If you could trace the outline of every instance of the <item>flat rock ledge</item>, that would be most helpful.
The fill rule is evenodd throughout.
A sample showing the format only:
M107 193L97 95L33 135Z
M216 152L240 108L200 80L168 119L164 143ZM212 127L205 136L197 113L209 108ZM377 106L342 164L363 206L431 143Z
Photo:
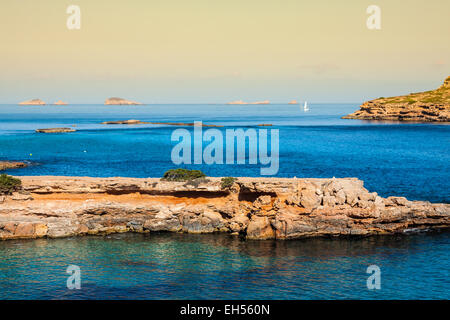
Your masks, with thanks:
M410 201L402 197L383 198L365 189L362 181L355 178L325 179L239 178L230 189L222 189L220 177L188 182L169 182L158 179L61 177L41 176L37 177L20 177L24 189L9 196L0 196L0 239L53 238L83 235L101 235L126 232L165 232L206 233L223 232L251 239L291 239L324 236L363 236L401 233L406 234L418 231L450 227L450 204L435 204L419 201Z

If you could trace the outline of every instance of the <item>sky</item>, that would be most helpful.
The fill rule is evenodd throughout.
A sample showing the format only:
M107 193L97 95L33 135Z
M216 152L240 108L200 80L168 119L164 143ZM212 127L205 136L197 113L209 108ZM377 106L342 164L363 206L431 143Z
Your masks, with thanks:
M0 104L39 98L49 103L62 99L70 103L102 103L106 98L116 96L145 103L223 103L235 100L254 101L267 100L282 103L292 100L315 102L361 102L382 96L389 96L433 89L439 86L450 73L450 18L450 0L369 0L316 0L312 1L290 0L22 0L0 0ZM372 4L381 8L381 30L368 30L366 21L370 15L365 11ZM81 26L79 30L68 30L67 25L67 8L72 5L79 6L81 13Z

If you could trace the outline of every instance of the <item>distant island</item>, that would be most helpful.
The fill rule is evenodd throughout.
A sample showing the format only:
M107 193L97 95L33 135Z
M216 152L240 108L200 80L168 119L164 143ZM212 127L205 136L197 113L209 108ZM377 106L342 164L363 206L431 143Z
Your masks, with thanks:
M270 101L268 100L253 102L245 102L241 100L236 100L238 101L233 101L226 104L231 105L263 105L270 104Z
M107 98L104 104L107 105L142 105L142 103L137 102L128 100L121 98L120 98L117 97Z
M68 105L68 103L61 101L63 100L59 100L52 105Z
M43 105L47 104L43 101L39 99L31 99L33 100L29 100L22 102L20 102L19 105Z
M429 122L450 122L450 75L438 89L401 96L391 97L387 98L383 97L366 102L360 106L360 109L348 115L341 118L346 119L375 120L396 121Z
M292 104L290 105L294 104L298 104L297 100L292 100L287 104Z

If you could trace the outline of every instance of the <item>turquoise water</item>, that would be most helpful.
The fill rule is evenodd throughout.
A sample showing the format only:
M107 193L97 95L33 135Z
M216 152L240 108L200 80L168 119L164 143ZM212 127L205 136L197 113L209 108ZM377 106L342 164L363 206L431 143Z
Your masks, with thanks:
M99 237L0 242L0 299L446 299L450 298L448 271L450 267L450 233L396 237L376 237L354 240L313 239L290 241L242 241L232 236L218 235L154 234L148 235L132 234L112 235L105 238ZM81 290L68 290L66 268L70 265L78 265L81 270ZM381 290L367 290L367 267L374 264L379 266L381 273Z
M358 239L245 242L225 235L181 235L177 234L119 235L79 238L0 242L0 299L236 299L449 299L450 295L448 274L450 241L449 232L434 234ZM31 162L31 167L7 172L16 175L45 175L159 177L168 169L176 167L170 160L171 149L176 143L169 138L176 127L164 125L114 126L100 125L102 121L133 119L159 122L189 122L198 121L232 128L278 129L280 134L280 166L277 177L357 177L365 181L365 187L384 196L404 196L412 200L423 200L450 203L450 126L442 124L402 124L344 120L339 118L357 109L359 104L311 104L311 112L305 113L297 106L285 105L253 106L198 105L108 106L92 105L29 107L6 105L0 106L0 160L25 160ZM192 165L187 168L203 170L209 176L260 176L260 165ZM80 265L82 273L82 290L69 291L66 287L66 267L71 264ZM367 266L377 264L382 270L382 289L374 291L366 289ZM38 134L33 131L38 128L69 127L76 124L77 133ZM272 123L273 127L257 127L262 123Z

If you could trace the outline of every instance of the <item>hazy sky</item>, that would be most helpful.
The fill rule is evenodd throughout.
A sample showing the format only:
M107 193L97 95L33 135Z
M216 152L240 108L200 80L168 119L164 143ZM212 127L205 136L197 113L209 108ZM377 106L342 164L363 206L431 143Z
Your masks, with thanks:
M268 99L274 102L287 102L293 99L315 102L360 102L381 96L395 95L435 88L450 74L450 18L450 0L369 0L309 0L38 0L0 0L0 103L15 103L26 99L39 98L50 103L60 99L73 103L102 103L106 97L117 96L148 103L217 103L240 99L251 101ZM366 8L373 3L381 8L381 30L368 30ZM68 30L66 22L69 15L65 12L70 5L78 5L81 10L81 30Z

